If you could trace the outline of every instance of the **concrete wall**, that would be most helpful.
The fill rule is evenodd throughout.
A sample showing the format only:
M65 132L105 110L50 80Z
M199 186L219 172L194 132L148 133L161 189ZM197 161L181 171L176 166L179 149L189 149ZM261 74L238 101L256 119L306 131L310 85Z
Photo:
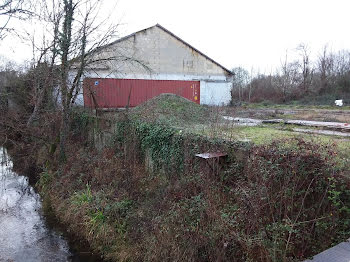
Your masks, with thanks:
M232 83L228 82L211 82L201 81L200 84L200 104L211 105L227 105L229 104L231 99L231 95Z
M220 105L229 103L230 99L230 92L232 85L231 78L225 70L185 44L158 27L156 26L140 32L122 41L115 43L95 54L92 59L104 59L112 57L112 61L105 62L101 64L96 63L91 65L91 69L85 75L86 77L103 78L147 79L164 80L190 80L201 81L201 104ZM80 96L77 102L82 101L82 94Z

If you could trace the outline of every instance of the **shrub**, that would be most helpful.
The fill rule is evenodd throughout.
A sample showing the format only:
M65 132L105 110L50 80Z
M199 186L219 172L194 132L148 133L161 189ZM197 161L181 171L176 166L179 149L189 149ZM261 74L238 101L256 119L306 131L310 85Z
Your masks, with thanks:
M255 261L287 261L293 258L302 259L325 249L344 238L344 233L349 233L349 194L348 179L340 176L340 171L336 170L334 160L335 152L330 148L325 148L318 145L300 140L274 142L270 145L255 147L239 181L237 181L235 195L238 205L236 216L237 222L240 228L241 236L240 244L250 258ZM293 144L286 148L285 144Z

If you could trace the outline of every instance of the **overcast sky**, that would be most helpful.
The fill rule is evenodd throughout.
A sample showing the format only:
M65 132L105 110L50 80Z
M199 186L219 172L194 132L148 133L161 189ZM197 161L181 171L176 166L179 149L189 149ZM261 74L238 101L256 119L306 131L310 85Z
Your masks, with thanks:
M248 69L253 67L263 73L269 73L279 66L288 49L291 59L298 44L304 43L309 46L314 55L317 55L326 44L334 51L342 49L350 49L350 35L349 31L350 19L350 0L224 0L209 1L185 0L168 1L164 0L119 0L113 16L116 21L121 21L120 36L149 27L158 23L226 67L231 68L238 66L242 66ZM0 54L18 60L31 58L30 48L19 48L18 41L11 44L8 49L8 39L0 45ZM115 1L110 0L110 6L114 6Z

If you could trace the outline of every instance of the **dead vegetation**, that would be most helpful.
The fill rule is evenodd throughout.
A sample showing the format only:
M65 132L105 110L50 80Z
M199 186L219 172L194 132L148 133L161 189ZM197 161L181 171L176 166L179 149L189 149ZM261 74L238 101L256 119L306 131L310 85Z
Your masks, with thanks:
M72 111L67 147L67 161L60 165L58 151L54 148L60 135L57 128L60 115L51 114L41 118L45 125L23 129L26 125L26 117L17 119L7 115L6 122L8 138L14 143L11 151L13 155L25 157L13 159L25 159L41 172L37 186L43 197L71 233L87 240L92 247L106 258L115 261L289 261L302 260L348 237L349 228L348 217L350 201L347 170L335 164L337 160L333 146L322 146L299 139L284 139L264 145L252 146L246 143L217 139L182 131L182 126L191 121L199 120L196 124L203 124L209 117L214 122L216 114L176 96L165 95L154 99L118 119L115 127L101 123L101 117L96 118L81 110ZM229 154L226 164L219 174L214 174L193 155L207 151L223 151ZM104 131L114 130L113 139L100 150L96 150L96 137L103 135ZM32 130L34 135L40 130L41 137L29 136ZM179 111L171 109L172 103Z
M335 153L331 147L323 147L300 140L289 140L287 148L284 140L268 145L254 147L250 150L249 157L238 158L231 152L228 164L217 177L207 170L194 157L192 153L207 149L225 149L225 144L178 135L176 131L150 123L140 123L135 126L126 124L118 128L116 143L109 146L101 152L83 147L80 143L70 143L68 160L62 171L51 169L42 173L39 185L46 199L50 200L59 218L66 223L69 229L88 240L91 245L108 258L117 261L288 261L301 260L343 239L348 229L348 183L344 171L336 168L333 161ZM153 155L153 172L146 171L143 161L144 154ZM227 149L237 152L232 145L226 145ZM126 132L129 136L119 135Z
M101 125L102 119L72 106L79 91L79 82L88 62L86 54L107 42L113 36L111 27L104 38L96 37L91 46L87 47L90 33L95 31L95 8L99 1L76 1L89 6L79 19L74 15L81 14L72 0L63 2L59 9L45 13L54 37L40 49L40 59L27 74L4 72L15 79L9 86L1 85L1 100L0 131L2 142L13 156L15 168L33 177L43 198L67 229L80 238L86 239L92 247L106 259L116 261L252 261L271 262L303 260L349 237L350 221L349 141L321 140L314 140L305 135L297 136L291 130L280 128L241 127L222 121L222 108L206 108L174 95L165 94L123 114L114 122L107 118L108 125ZM293 67L286 67L283 76L261 76L251 81L249 89L238 91L239 100L259 100L277 93L277 100L294 99L294 94L301 90L306 94L315 92L310 81L310 65L303 52L304 63L298 68L299 84L288 85ZM295 115L299 117L342 120L349 116L328 112L298 112L291 114L277 110L270 113L248 111L249 116L260 113L268 118L279 116L287 118ZM194 157L195 153L222 151L228 153L228 159L218 174L211 172L206 165ZM344 83L335 95L346 93L348 87L349 69L335 79L327 78L326 71L319 71L324 91L336 82ZM59 84L63 108L55 106L52 89ZM73 83L68 84L68 71L74 67L77 71ZM8 97L17 103L18 112L8 110ZM275 80L282 80L283 89L277 91L272 85ZM103 138L106 134L113 139L107 143ZM57 61L62 65L57 73L55 65ZM234 114L246 113L235 109Z
M234 84L234 88L232 91L232 105L241 104L245 102L252 103L274 104L275 103L294 105L322 105L333 106L336 99L344 99L345 105L350 103L349 90L350 92L350 54L349 50L343 50L336 52L332 52L326 45L318 56L312 62L311 48L304 44L300 44L295 50L294 56L293 60L290 60L287 53L279 68L276 71L269 74L253 74L252 69L250 72L240 67L232 69L235 73Z
M270 262L302 260L348 237L350 201L347 168L338 164L337 148L329 143L319 145L299 138L286 136L280 129L281 137L269 129L256 127L243 128L222 123L221 108L206 108L174 95L163 95L125 113L120 114L116 121L111 118L103 120L103 116L96 117L83 110L72 108L66 146L67 161L60 164L58 147L59 143L61 114L53 111L41 112L40 117L29 128L26 124L30 114L7 112L2 121L1 129L15 161L15 165L39 176L37 187L46 202L71 233L88 241L92 248L108 259L114 261L262 261ZM223 151L229 154L227 162L219 174L214 174L193 155L209 151ZM97 138L106 134L112 133L112 140L97 149ZM258 145L241 141L247 134L252 136L251 141ZM225 139L225 133L230 134L230 139ZM269 134L272 140L266 140Z

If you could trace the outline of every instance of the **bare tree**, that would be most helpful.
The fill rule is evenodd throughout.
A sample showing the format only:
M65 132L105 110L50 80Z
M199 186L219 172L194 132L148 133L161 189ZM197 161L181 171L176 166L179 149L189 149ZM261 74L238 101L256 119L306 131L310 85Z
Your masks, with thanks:
M300 54L302 60L300 65L301 69L301 74L302 78L301 87L303 91L304 95L309 93L313 75L313 69L311 65L310 56L310 51L307 45L303 44L300 44L297 48Z
M34 44L34 40L32 41L36 51L35 67L47 70L37 77L35 92L33 94L34 108L27 122L27 126L32 125L33 121L37 119L43 102L43 98L48 89L56 88L60 97L58 107L60 110L62 122L61 121L59 148L60 148L60 158L63 162L65 158L65 145L69 130L71 110L82 88L82 79L88 71L96 65L111 62L135 62L146 69L147 67L143 62L136 59L132 55L121 53L113 49L108 53L104 47L109 47L109 43L116 37L117 28L118 24L115 23L115 18L111 19L112 14L100 13L104 1L98 0L53 0L49 1L44 1L41 5L45 12L42 11L39 17L40 22L43 23L45 28L49 28L44 34L46 38L40 44Z
M343 51L340 51L336 54L334 59L335 67L335 74L339 77L344 76L349 73L350 69L350 51L345 50L341 50Z
M286 50L286 54L284 62L282 64L282 81L281 86L283 97L283 101L285 102L287 98L287 92L289 84L290 78L290 71L288 65L288 55Z
M249 74L250 76L248 88L249 88L248 96L248 100L249 104L251 102L251 98L253 89L252 81L253 77L253 67L251 67L250 74ZM259 75L259 71L258 74L256 75Z
M342 96L346 95L350 100L350 95L349 97L350 91L350 51L346 50L342 50L335 55L335 73L336 77L335 86L336 87L338 92L343 92Z
M243 92L244 88L248 85L249 81L249 72L245 69L241 67L237 67L232 69L233 75L234 73L233 83L232 98L234 95L234 89L237 90L238 99L239 101L243 101Z
M289 62L288 59L288 53L286 50L286 54L284 59L281 63L281 67L280 76L277 72L278 77L278 81L277 81L282 93L282 102L286 102L293 91L297 84L298 76L298 63L296 62Z
M38 56L36 60L33 56L33 61L37 60L33 66L36 73L33 76L34 83L33 98L33 111L28 119L27 124L28 128L38 117L40 109L41 110L43 101L45 94L50 94L51 97L54 88L57 83L57 77L55 73L55 63L57 60L59 53L58 43L59 33L59 27L62 16L62 12L56 12L56 6L54 0L51 7L47 6L47 2L43 2L43 5L41 9L41 19L44 19L49 25L48 30L53 33L52 37L53 38L46 42L44 37L41 47L36 47L34 39L32 41L33 49L38 51ZM50 102L53 104L53 101Z
M329 88L331 83L330 83L334 68L334 58L332 54L328 52L327 47L325 45L321 54L318 58L317 65L320 76L320 92L324 92Z
M116 37L117 28L118 24L111 20L109 16L104 14L104 20L99 17L103 1L99 0L63 0L61 29L58 33L60 73L60 89L62 121L60 140L60 158L63 162L65 158L65 144L69 129L70 111L81 89L81 79L90 67L97 64L105 64L108 62L133 61L143 65L143 63L132 57L121 54L114 50L106 56L100 55L100 50L108 44Z
M4 38L7 32L15 30L13 28L9 27L9 24L12 18L24 19L29 17L29 16L34 14L30 10L32 2L29 0L0 0L0 39Z

